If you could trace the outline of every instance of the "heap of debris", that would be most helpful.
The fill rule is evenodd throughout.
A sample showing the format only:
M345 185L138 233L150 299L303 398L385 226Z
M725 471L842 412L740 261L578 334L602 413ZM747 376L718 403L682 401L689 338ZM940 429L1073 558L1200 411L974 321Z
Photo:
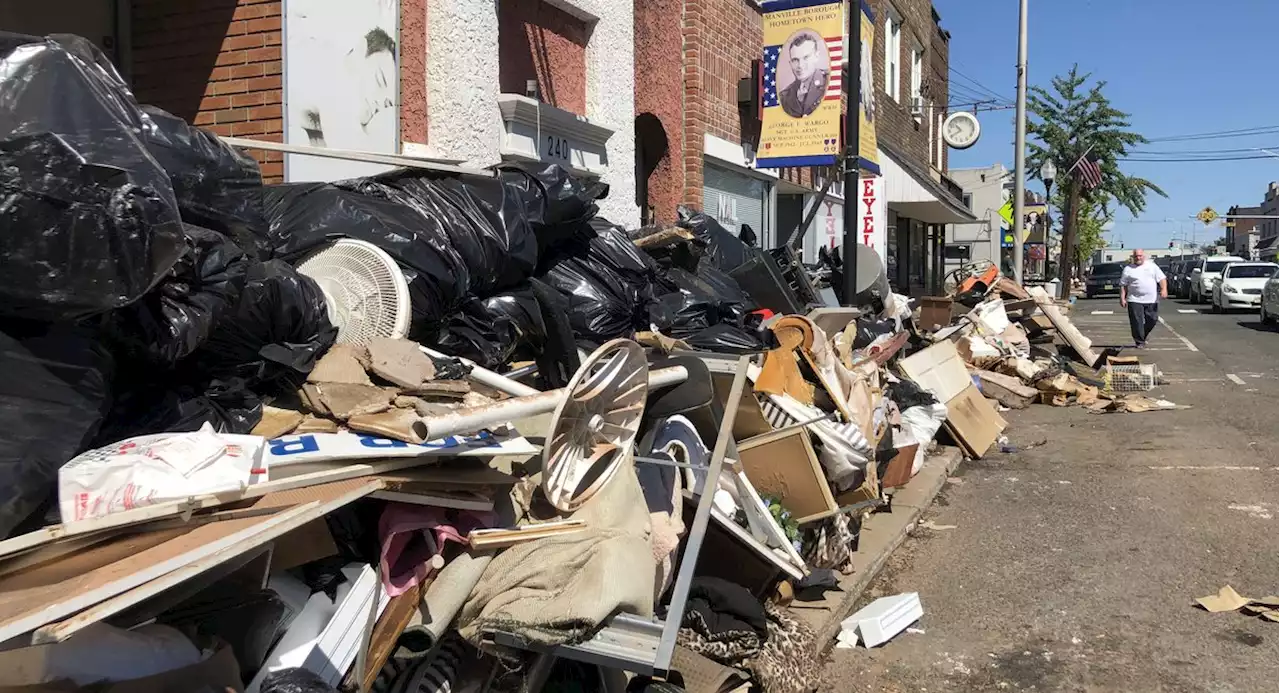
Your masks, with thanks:
M1056 331L1091 368L1101 360L1048 296L1001 279L963 311L947 298L926 304L920 331L911 299L878 288L862 293L850 308L830 305L788 249L760 251L693 209L671 227L623 230L596 215L607 186L575 179L559 167L503 167L462 175L411 167L339 182L264 186L252 157L167 113L140 105L88 41L0 35L0 91L20 80L0 110L0 195L5 201L5 252L0 254L0 354L7 383L0 418L12 438L0 466L0 682L26 690L182 690L289 691L466 689L540 689L549 681L599 691L596 668L630 671L635 686L680 673L693 691L746 684L783 693L814 690L807 631L783 606L834 586L857 550L860 524L917 474L940 436L977 458L987 453L1006 426L996 409L1040 403L1134 410L1144 401L1111 394L1039 347ZM334 249L362 253L361 260L322 277L308 261ZM1140 382L1151 374L1116 370L1108 383Z

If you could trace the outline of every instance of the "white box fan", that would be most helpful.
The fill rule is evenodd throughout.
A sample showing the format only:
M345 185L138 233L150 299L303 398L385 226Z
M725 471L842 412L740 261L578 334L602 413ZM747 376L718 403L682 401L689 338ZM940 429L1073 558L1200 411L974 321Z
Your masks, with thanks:
M337 343L367 345L379 337L404 338L410 327L411 310L408 284L400 268L391 256L373 244L355 239L341 239L306 256L296 267L298 272L316 281L324 295L329 319L338 329Z

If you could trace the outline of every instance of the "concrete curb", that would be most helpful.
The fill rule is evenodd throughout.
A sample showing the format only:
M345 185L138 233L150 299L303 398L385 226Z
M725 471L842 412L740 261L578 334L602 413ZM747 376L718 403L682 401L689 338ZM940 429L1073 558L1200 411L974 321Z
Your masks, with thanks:
M829 592L825 600L817 602L793 602L788 610L792 615L812 628L816 635L815 646L820 657L830 650L840 629L840 623L852 613L863 592L883 567L894 550L899 547L944 486L948 477L959 467L963 456L957 447L941 447L937 453L927 458L919 473L893 496L893 512L873 514L862 526L859 548L852 558L852 573L841 576L839 592Z

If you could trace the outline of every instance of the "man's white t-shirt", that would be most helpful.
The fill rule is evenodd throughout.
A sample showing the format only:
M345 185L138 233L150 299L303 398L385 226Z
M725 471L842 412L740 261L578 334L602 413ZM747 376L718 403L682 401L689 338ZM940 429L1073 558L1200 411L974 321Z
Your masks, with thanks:
M1128 302L1144 304L1149 304L1157 302L1159 294L1159 282L1165 280L1166 276L1163 272L1154 262L1148 260L1141 265L1129 265L1124 268L1121 279L1121 285L1126 289Z

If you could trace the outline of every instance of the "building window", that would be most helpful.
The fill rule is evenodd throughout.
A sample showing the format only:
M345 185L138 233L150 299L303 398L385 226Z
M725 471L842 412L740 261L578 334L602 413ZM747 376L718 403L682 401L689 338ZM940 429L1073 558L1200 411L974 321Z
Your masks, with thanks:
M891 6L886 14L885 27L885 93L896 102L900 99L900 69L902 18Z
M963 203L967 209L971 210L973 209L972 202L972 193L963 193Z
M914 45L911 51L910 60L910 106L912 110L912 114L918 122L922 120L924 113L923 101L921 92L922 86L922 75L924 54L923 48L918 45Z

